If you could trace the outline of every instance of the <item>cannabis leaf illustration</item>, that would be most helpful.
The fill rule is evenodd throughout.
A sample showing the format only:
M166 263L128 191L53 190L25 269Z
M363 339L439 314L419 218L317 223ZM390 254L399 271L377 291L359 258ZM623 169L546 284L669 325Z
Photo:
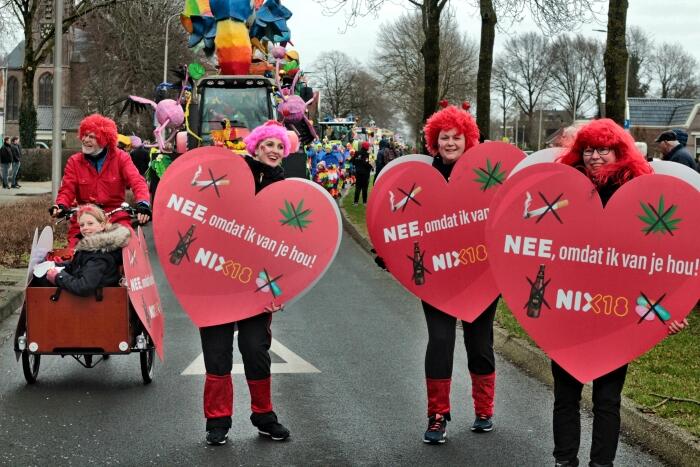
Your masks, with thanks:
M279 209L280 213L285 217L279 220L282 225L286 225L297 228L301 231L312 222L312 221L307 218L313 212L309 209L304 210L303 207L304 200L302 199L296 207L295 205L286 200L284 209Z
M667 233L673 236L673 231L678 229L677 224L683 219L677 218L673 218L673 215L677 209L677 205L672 205L666 210L663 194L662 194L656 207L649 203L639 202L645 214L637 217L645 224L642 230L647 236L650 233L658 233L663 234Z
M486 164L486 169L480 168L472 169L477 176L477 178L473 180L481 185L481 190L484 191L498 184L502 184L506 176L506 172L500 170L501 165L500 161L496 163L495 167L492 167L490 160L488 158Z

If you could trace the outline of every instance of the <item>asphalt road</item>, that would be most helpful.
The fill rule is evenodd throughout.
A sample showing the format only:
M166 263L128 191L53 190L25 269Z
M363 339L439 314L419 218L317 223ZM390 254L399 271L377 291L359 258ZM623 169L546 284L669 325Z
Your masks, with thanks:
M287 442L277 443L259 437L250 423L248 390L242 374L235 374L235 414L228 445L220 447L206 447L202 404L203 370L197 359L201 354L198 333L171 294L158 265L153 264L167 319L165 363L158 362L154 382L147 387L142 384L137 355L116 356L92 369L85 369L72 359L49 356L43 357L37 385L26 385L8 338L17 316L0 323L0 465L400 465L527 466L553 465L551 427L552 391L500 358L497 363L496 430L487 434L473 434L469 429L473 416L464 348L457 345L452 392L452 422L448 424L448 442L441 446L425 446L420 439L426 426L423 356L427 334L419 302L372 262L371 258L351 239L345 238L332 268L310 293L274 317L273 402L280 419L293 433ZM620 444L616 466L655 466L663 464L638 448L624 443ZM584 415L581 457L584 466L590 444L591 417Z

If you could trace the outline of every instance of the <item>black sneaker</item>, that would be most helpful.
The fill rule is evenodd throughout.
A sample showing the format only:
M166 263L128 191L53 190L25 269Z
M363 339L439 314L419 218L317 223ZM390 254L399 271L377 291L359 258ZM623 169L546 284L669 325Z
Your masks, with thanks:
M206 439L207 445L223 445L226 443L228 436L228 429L224 428L213 428L207 432Z
M445 443L447 438L446 429L447 420L442 414L437 414L430 417L427 430L424 435L423 442L429 444L441 444Z
M274 441L282 441L287 439L291 435L288 429L278 422L276 414L273 411L265 413L260 414L258 413L253 413L250 418L254 426L258 428L258 432L262 436L268 437Z
M489 432L493 430L493 423L491 419L487 418L477 417L470 429L475 432Z
M561 460L555 461L555 467L578 467L579 463L578 459L574 459L576 460Z

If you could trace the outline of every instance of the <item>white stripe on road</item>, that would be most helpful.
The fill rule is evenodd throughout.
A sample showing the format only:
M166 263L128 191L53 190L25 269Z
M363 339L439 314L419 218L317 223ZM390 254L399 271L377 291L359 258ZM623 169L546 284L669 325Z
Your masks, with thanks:
M282 359L285 363L271 363L271 373L321 373L318 369L303 359L273 338L270 351ZM204 362L203 353L200 354L180 375L204 375L206 372ZM243 364L233 364L232 374L244 374Z

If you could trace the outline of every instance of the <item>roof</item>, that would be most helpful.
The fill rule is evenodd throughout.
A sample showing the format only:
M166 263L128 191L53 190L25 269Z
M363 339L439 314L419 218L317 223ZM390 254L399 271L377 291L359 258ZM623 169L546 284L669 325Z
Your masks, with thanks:
M24 41L22 40L15 47L7 56L7 69L21 69L23 65L24 59Z
M636 126L650 126L657 127L680 126L685 126L692 112L696 105L700 104L700 99L679 99L657 98L628 98L631 125Z
M75 107L62 107L62 130L66 131L75 130L79 128L80 121L83 119L84 115L83 111L79 108ZM37 130L53 130L53 106L37 106Z

